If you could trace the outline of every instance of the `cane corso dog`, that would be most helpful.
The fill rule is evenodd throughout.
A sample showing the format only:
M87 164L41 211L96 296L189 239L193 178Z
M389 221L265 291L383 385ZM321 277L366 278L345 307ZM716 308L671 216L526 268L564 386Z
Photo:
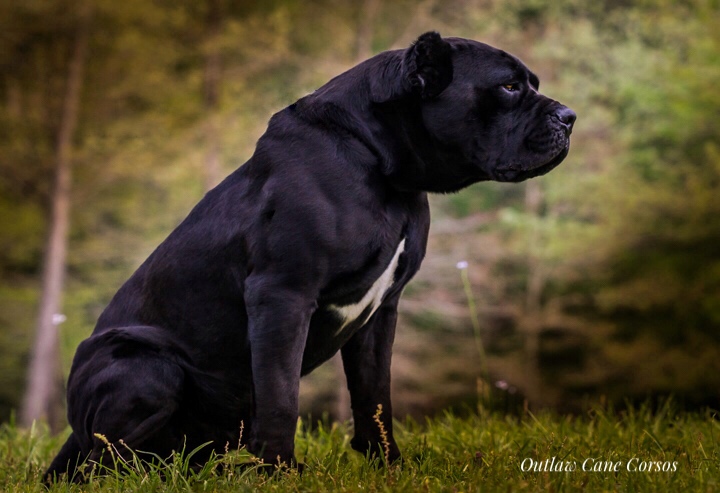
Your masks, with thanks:
M300 378L341 351L350 394L354 423L353 448L364 453L378 453L383 438L373 417L379 404L392 462L401 456L393 436L390 394L390 366L399 297L424 258L430 221L427 192L452 193L480 181L518 182L547 173L567 157L575 113L561 104L538 93L539 79L515 57L485 44L428 32L407 49L384 52L339 75L324 86L274 115L249 161L212 189L119 290L99 319L92 335L78 346L67 388L68 417L73 431L44 477L53 478L64 473L78 481L77 463L100 460L107 445L98 433L122 452L126 447L163 456L213 442L203 450L220 450L239 441L267 464L293 464Z

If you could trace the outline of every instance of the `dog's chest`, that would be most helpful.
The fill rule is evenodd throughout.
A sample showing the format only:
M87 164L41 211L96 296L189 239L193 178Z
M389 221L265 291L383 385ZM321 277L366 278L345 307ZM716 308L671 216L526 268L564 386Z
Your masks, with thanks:
M381 304L385 294L394 282L396 272L401 254L405 251L405 238L399 244L393 256L383 272L373 283L368 290L360 300L354 303L345 305L328 304L328 309L336 314L341 321L341 324L335 333L336 336L340 334L349 326L360 327L366 323Z

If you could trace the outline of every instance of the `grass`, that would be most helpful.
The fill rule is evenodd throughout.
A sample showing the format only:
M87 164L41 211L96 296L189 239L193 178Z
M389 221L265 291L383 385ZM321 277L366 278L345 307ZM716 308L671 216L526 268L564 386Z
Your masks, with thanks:
M581 416L562 416L548 412L511 417L480 409L463 418L449 412L420 424L412 420L397 424L396 436L404 454L404 465L385 468L377 461L372 464L349 448L350 426L319 424L311 430L299 421L296 439L298 458L307 465L302 475L293 470L269 475L257 474L254 467L236 467L241 463L253 463L253 458L243 450L231 451L215 459L200 471L188 473L188 456L152 465L138 461L117 464L117 469L84 485L54 485L52 491L127 492L364 491L446 491L450 492L493 491L561 492L566 491L643 491L711 492L720 490L720 424L714 411L691 413L677 412L669 403L653 413L647 405L620 412L597 408ZM39 426L29 430L7 424L0 426L0 492L45 492L39 482L41 473L59 447L62 437L50 438L44 427ZM554 457L556 467L559 462L576 464L573 472L523 471L522 465L530 466L530 459L539 464ZM617 472L582 471L583 461L593 458L599 463L620 463ZM641 468L641 461L675 465L675 471L628 471L628 467Z

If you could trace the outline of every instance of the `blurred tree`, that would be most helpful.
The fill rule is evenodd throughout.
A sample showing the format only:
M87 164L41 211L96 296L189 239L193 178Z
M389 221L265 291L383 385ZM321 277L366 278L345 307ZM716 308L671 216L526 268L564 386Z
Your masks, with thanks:
M28 314L33 310L36 274L43 263L43 297L39 304L38 334L30 370L27 374L28 387L22 418L26 423L39 415L47 416L55 428L63 422L62 412L57 412L61 394L54 389L61 380L57 351L62 346L65 360L71 355L66 346L74 346L90 324L76 309L86 302L82 297L83 275L92 274L101 277L110 271L98 264L91 244L97 242L101 223L107 223L109 209L104 209L102 200L94 201L95 208L82 207L83 201L98 198L107 188L104 183L115 185L122 182L121 166L109 166L107 156L125 145L116 122L124 115L123 125L140 127L139 114L148 114L137 101L149 84L136 85L128 92L128 74L116 71L119 65L136 63L138 67L151 56L123 59L123 50L131 43L133 22L153 11L127 2L120 6L100 0L83 4L94 8L91 34L77 5L58 0L53 2L34 2L3 4L0 19L3 42L0 46L0 63L3 67L4 79L0 89L6 97L0 110L0 201L0 241L9 247L0 252L0 307L0 352L3 363L22 361L27 335ZM16 365L2 374L3 383L0 387L0 416L5 417L17 403L22 384L22 374ZM68 258L69 272L63 312L69 317L64 327L72 334L78 326L85 329L72 337L59 337L53 317L60 312L60 293L65 271L66 243L69 238L72 246ZM102 303L108 289L87 279L96 301ZM114 251L106 245L105 252L123 260L123 266L135 261L122 251ZM70 206L70 162L76 165L72 198L75 206ZM145 39L136 46L143 54L148 53L148 31L144 31ZM41 262L43 230L48 230L45 261ZM118 218L121 202L113 200L113 217ZM123 26L123 34L111 39L118 26ZM119 196L116 190L106 198L106 202ZM161 94L173 94L168 83ZM84 52L89 49L92 55L86 59Z
M713 83L720 78L718 5L711 0L586 3L581 0L401 0L331 1L270 0L266 2L91 0L93 21L73 148L73 188L63 312L68 316L59 335L65 370L78 342L87 336L105 304L130 273L175 226L209 186L248 158L270 115L377 50L403 47L424 30L479 39L520 55L541 77L543 92L571 106L580 114L569 159L549 176L523 186L485 183L453 196L433 198L432 246L417 282L410 286L403 302L394 382L411 405L432 407L474 389L476 367L464 296L454 266L459 259L468 259L488 342L491 373L553 404L598 391L617 396L676 388L700 398L713 393L718 321L717 221L719 101ZM42 263L44 231L49 230L52 179L77 17L76 8L65 0L0 3L0 374L0 419L19 402ZM336 401L338 382L330 368L304 384L327 410ZM527 363L540 367L535 384L528 379Z
M45 250L39 313L34 344L28 372L28 382L20 422L28 427L33 421L43 418L47 419L53 431L58 432L64 424L61 393L62 381L57 331L56 327L61 321L59 312L65 274L70 213L71 175L73 143L76 128L85 67L90 24L90 12L87 4L83 4L77 22L72 54L68 62L68 74L60 122L57 131L55 182L51 200L51 213L48 238Z
M650 392L674 392L689 403L718 403L718 392L706 392L720 384L717 362L719 319L717 222L710 218L719 214L717 156L720 102L711 88L720 75L718 52L719 11L715 2L700 0L676 4L654 0L631 5L607 4L581 10L573 1L551 3L540 0L527 4L503 4L500 17L504 26L541 26L543 32L531 53L530 66L538 66L545 88L549 82L580 115L568 164L541 182L546 188L545 208L551 213L538 218L534 207L523 212L509 211L505 216L518 235L534 237L539 226L543 244L534 243L530 254L548 274L539 280L532 261L527 273L525 300L540 300L543 320L539 335L540 367L547 383L562 391L546 402L552 404L599 391L613 398L643 398ZM524 325L536 324L533 310L526 310L520 322Z

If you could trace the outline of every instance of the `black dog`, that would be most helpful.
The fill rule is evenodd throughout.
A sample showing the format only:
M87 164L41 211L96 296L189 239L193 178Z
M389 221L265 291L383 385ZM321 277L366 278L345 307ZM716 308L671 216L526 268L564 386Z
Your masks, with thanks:
M381 403L391 462L400 456L392 431L390 392L390 360L400 295L425 255L430 218L426 192L454 192L482 180L520 181L549 172L566 157L575 113L538 92L539 79L512 55L475 41L442 37L433 32L424 34L408 49L382 53L356 66L272 117L251 159L205 197L116 294L100 318L93 333L77 350L68 384L68 413L73 432L46 473L46 479L64 473L77 480L76 463L87 460L100 461L107 445L94 434L102 434L122 452L124 446L165 456L184 447L187 451L211 440L215 451L238 442L244 424L243 442L266 463L294 463L294 435L298 413L299 379L341 350L351 398L355 432L351 447L362 452L380 450L381 437L373 415Z

